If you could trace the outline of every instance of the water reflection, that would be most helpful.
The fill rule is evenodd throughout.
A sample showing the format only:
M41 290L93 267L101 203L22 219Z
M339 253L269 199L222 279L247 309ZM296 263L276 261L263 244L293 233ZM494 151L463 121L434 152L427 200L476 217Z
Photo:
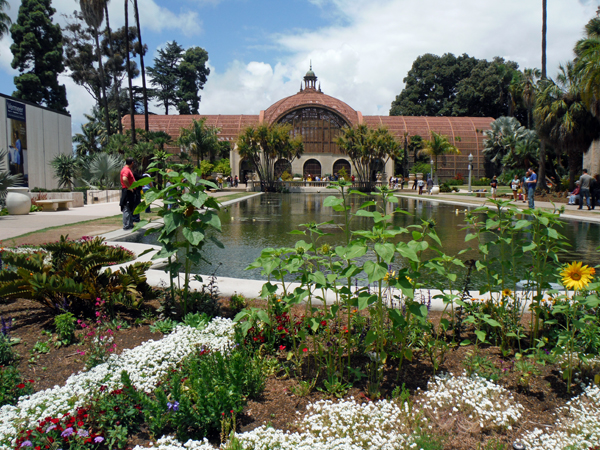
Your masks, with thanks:
M304 236L291 235L290 231L299 228L300 224L312 222L319 223L330 221L335 223L324 225L322 229L330 234L319 239L319 244L341 245L344 241L344 234L339 226L344 220L343 214L323 206L323 202L330 193L318 194L267 194L234 204L221 211L222 233L216 236L226 246L222 250L211 244L206 244L204 257L214 265L202 264L195 269L200 273L211 274L221 261L217 275L238 278L261 278L258 270L244 271L246 267L259 256L263 248L292 247ZM465 242L465 207L415 199L400 199L399 206L412 215L396 214L393 219L394 226L403 227L431 220L435 221L438 235L443 244L443 251L450 255L456 255L469 245L476 247L476 241ZM559 231L566 236L572 246L569 252L560 258L566 260L576 259L595 265L600 264L600 258L596 248L600 242L600 225L574 221L565 221L565 226ZM354 217L350 229L368 228L372 227L372 218ZM350 199L350 204L354 211L369 198L356 196ZM472 250L459 256L463 260L478 258L479 252ZM406 241L410 240L411 236L407 234L398 238ZM152 242L152 237L144 237L144 242ZM475 278L476 285L483 281Z

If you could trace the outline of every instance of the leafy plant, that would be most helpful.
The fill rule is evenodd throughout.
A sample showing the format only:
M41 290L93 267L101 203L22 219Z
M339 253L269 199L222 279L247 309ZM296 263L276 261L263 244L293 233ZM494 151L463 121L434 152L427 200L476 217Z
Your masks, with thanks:
M7 404L13 405L17 403L18 398L25 395L29 395L33 393L33 386L34 380L23 380L18 368L10 365L0 366L0 406L3 406Z
M55 328L58 334L58 338L62 344L67 345L72 344L75 340L75 334L77 319L71 312L67 312L62 314L55 316L54 320Z
M501 369L497 367L493 360L490 357L483 355L478 351L469 351L462 362L462 364L468 376L476 375L480 377L494 382L499 380L503 373Z
M245 308L247 304L247 302L246 298L242 295L234 292L234 293L230 298L229 306L232 312L237 313Z
M174 319L166 318L164 319L155 321L149 328L151 332L159 332L163 334L169 334L175 329L179 322L172 320Z

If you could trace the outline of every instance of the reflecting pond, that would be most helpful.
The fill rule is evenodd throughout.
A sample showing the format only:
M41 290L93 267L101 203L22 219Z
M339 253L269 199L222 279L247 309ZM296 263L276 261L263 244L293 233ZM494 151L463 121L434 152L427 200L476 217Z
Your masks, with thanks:
M332 192L317 194L265 194L224 207L219 214L222 222L222 233L216 236L226 246L223 250L210 243L205 246L205 258L213 264L204 263L194 268L198 273L237 278L262 279L259 270L243 270L260 255L262 249L269 247L293 247L298 240L309 238L288 233L302 224L312 222L321 223L331 221L336 223L323 225L322 229L331 235L319 239L319 244L341 245L344 241L344 234L338 225L343 223L343 215L322 204ZM443 244L443 251L450 255L457 255L462 249L476 245L474 240L465 244L465 208L432 201L401 198L398 206L412 215L394 214L393 222L395 226L404 227L414 224L420 224L422 220L435 220L437 233ZM563 228L559 231L567 237L572 246L568 254L562 255L560 259L569 260L577 259L593 265L600 264L600 255L596 249L600 242L600 224L566 220ZM357 217L353 220L351 229L369 229L372 225L372 218ZM152 235L144 237L132 235L131 239L138 242L155 243ZM462 260L477 259L479 254L474 249L461 255ZM357 208L367 197L356 197L351 198L352 207ZM408 241L412 238L408 235L401 235L400 239ZM475 278L474 284L479 285L483 280Z

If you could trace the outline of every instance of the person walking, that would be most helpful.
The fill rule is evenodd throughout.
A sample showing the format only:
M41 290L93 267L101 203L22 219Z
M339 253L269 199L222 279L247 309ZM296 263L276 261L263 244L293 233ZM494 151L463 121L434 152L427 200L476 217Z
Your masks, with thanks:
M521 188L523 196L523 203L527 202L527 196L528 188L527 181L530 174L529 170L527 170L526 173L521 182Z
M533 168L529 168L529 176L527 179L527 189L528 205L530 209L535 209L534 203L534 199L535 191L537 183L537 176Z
M490 188L493 200L494 199L496 199L497 189L498 183L497 178L494 174L493 178L490 183Z
M433 186L433 179L430 177L428 177L427 182L427 192L430 196L431 195Z
M418 186L418 194L422 196L423 190L425 183L423 180L424 179L419 179L417 183L416 183Z
M579 199L580 201L578 209L582 209L584 202L585 198L585 204L589 210L591 209L590 202L590 189L593 178L587 173L587 169L584 168L582 172L583 172L579 180L580 184L580 188Z
M123 216L123 230L129 230L133 229L133 213L135 206L135 196L134 192L130 187L135 182L135 178L133 174L132 169L135 163L134 158L128 157L125 164L120 173L120 178L122 189L120 201L120 206Z
M515 174L514 178L511 182L511 188L513 195L513 200L516 202L518 199L518 191L520 183L518 175Z

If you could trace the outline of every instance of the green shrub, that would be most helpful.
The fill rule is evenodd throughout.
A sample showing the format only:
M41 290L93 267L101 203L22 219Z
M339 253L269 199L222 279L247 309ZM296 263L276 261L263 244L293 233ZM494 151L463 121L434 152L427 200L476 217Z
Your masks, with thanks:
M491 181L489 178L483 177L481 179L477 180L473 180L472 183L473 186L489 186Z
M459 186L464 184L463 181L463 180L454 179L450 179L450 180L445 181L445 185L446 184L450 186Z
M185 360L179 370L171 372L161 386L156 389L153 397L137 392L134 400L142 405L150 432L156 436L172 433L182 442L192 439L200 439L210 434L215 434L219 432L223 415L239 414L249 398L255 398L263 391L265 384L261 361L256 355L238 347L229 353L213 352L203 348Z
M4 366L12 364L17 358L17 355L14 350L10 339L7 334L0 333L0 366Z
M19 371L15 366L0 366L0 406L3 406L7 404L13 405L17 403L18 398L25 395L29 395L33 393L33 380L23 380Z
M424 162L418 162L413 165L413 167L408 171L411 173L415 173L413 174L419 173L423 173L423 174L432 172L431 171L431 164Z
M236 313L242 310L247 307L247 301L246 299L243 295L235 293L230 297L230 308L232 312Z
M163 334L169 334L175 329L179 322L173 320L169 318L164 318L166 319L158 320L152 324L149 328L151 332L159 332Z
M75 340L76 318L71 312L68 312L55 316L54 321L56 331L58 335L58 338L62 344L67 345L72 344Z

